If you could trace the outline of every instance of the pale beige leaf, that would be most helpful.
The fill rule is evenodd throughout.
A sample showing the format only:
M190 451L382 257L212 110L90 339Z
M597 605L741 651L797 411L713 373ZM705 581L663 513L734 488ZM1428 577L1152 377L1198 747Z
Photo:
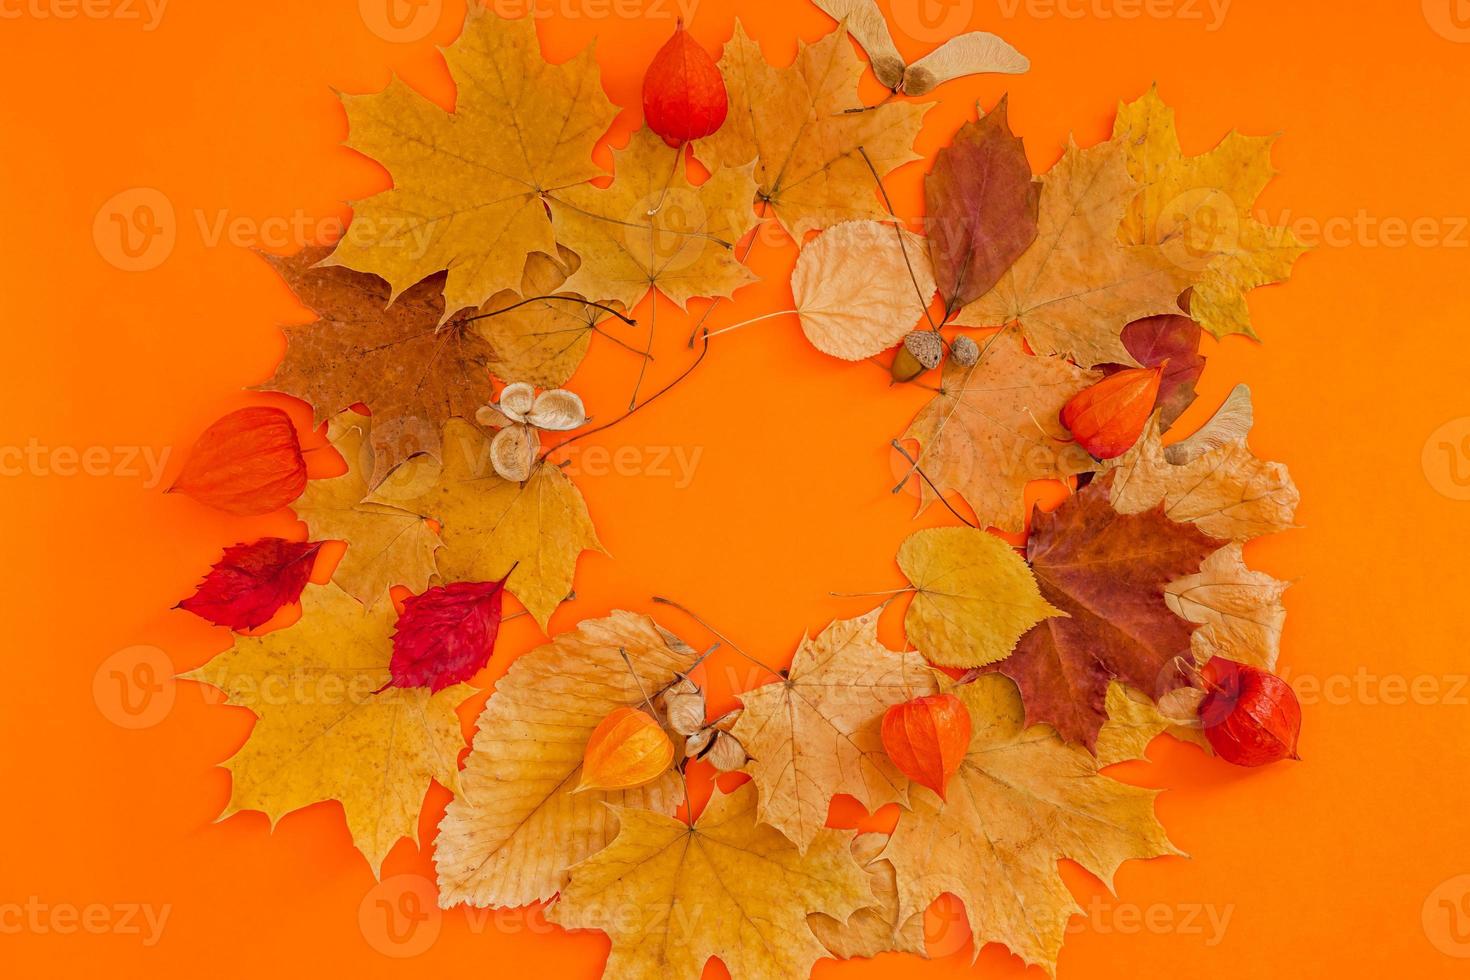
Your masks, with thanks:
M1253 406L1250 389L1247 385L1241 384L1235 387L1217 412L1201 429L1182 441L1166 447L1164 451L1166 460L1171 464L1182 465L1206 453L1247 439L1254 424Z
M1099 373L1082 370L1061 357L1037 357L1026 353L1015 330L1007 330L985 342L980 360L969 368L950 361L944 368L941 391L911 424L903 437L920 443L920 464L941 493L960 492L983 524L1015 533L1025 526L1024 495L1028 481L1061 479L1096 468L1088 453L1075 444L1058 417L1067 400L1102 377ZM923 484L923 500L933 499L928 484Z
M832 227L802 249L792 277L792 290L804 334L820 352L857 362L897 345L923 316L936 288L924 238L875 220L843 223Z
M374 420L350 410L329 421L328 438L349 466L346 473L335 478L311 480L302 496L291 505L297 516L307 524L312 540L345 540L349 547L333 572L332 580L359 601L372 608L385 599L392 585L401 585L416 593L424 591L436 569L436 552L442 543L420 514L383 503L367 502L374 459L370 436Z
M427 688L389 687L394 611L389 603L369 611L335 585L309 587L302 595L302 617L291 626L258 636L238 636L233 647L185 677L215 686L234 704L250 708L259 717L243 747L223 765L232 773L231 794L224 816L246 809L266 812L273 825L288 812L326 800L339 800L353 840L376 874L392 846L403 837L416 837L420 812L432 779L453 790L458 788L457 757L464 743L455 707L473 691L465 685L453 685L432 695Z
M1109 885L1124 860L1177 854L1153 813L1155 791L1124 785L1099 774L1096 760L1084 750L1063 743L1049 727L1024 728L1024 708L1013 682L995 673L953 689L969 710L975 726L970 750L950 784L947 803L922 788L912 793L912 811L902 812L884 856L894 864L898 874L901 918L920 913L944 892L952 893L964 903L975 939L976 956L985 943L1000 942L1027 963L1053 971L1069 918L1080 909L1061 880L1056 862L1071 859Z
M819 912L808 916L809 927L831 954L841 959L870 958L885 952L905 952L926 956L924 917L922 912L909 916L901 923L897 921L899 901L897 875L892 863L880 856L891 836L883 833L860 833L853 839L852 848L854 859L866 870L876 904L870 908L859 909L845 923Z
M474 744L460 777L461 791L449 805L440 829L436 853L441 905L518 906L551 898L563 884L563 871L611 842L618 823L607 802L671 813L683 797L679 777L672 771L650 786L624 792L576 792L586 743L595 727L613 709L642 704L644 690L653 697L679 680L695 661L694 651L645 616L617 611L608 618L583 622L574 630L520 657L498 683L479 720ZM619 651L625 651L634 668L631 672Z
M907 799L908 780L888 759L881 742L881 717L889 706L937 692L936 677L919 654L892 652L877 639L878 609L856 619L835 622L815 638L805 638L795 655L786 679L740 694L744 709L732 731L751 758L747 768L760 793L760 820L777 828L804 851L826 823L832 796L847 793L870 809Z
M1195 658L1201 665L1216 655L1269 670L1275 670L1286 613L1282 598L1289 584L1246 566L1242 545L1233 543L1210 555L1198 573L1173 582L1166 588L1165 599L1171 609L1181 617L1203 625L1192 636L1192 649Z
M615 811L621 828L612 844L572 869L559 901L548 911L548 919L570 929L598 929L610 936L611 949L603 975L608 980L699 980L710 957L718 957L735 980L806 978L815 962L828 954L807 925L808 913L821 912L842 920L874 900L866 876L850 854L848 833L822 829L804 854L777 831L756 821L755 788L747 784L727 795L717 793L693 827L660 814L623 807Z

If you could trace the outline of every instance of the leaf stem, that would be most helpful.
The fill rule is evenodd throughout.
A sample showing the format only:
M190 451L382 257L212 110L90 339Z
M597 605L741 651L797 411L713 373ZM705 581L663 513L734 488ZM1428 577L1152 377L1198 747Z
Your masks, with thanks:
M454 319L453 323L466 323L498 316L534 302L553 300L576 303L585 307L597 309L617 318L631 326L637 326L637 320L629 317L609 306L579 297L567 295L541 295L527 298L503 308L490 312Z
M707 336L711 338L726 333L773 318L789 315L798 315L801 311L793 309L769 313L751 318L744 321L709 332Z
M891 492L897 494L905 487L914 473L918 474L956 518L969 527L979 529L977 525L966 518L950 503L945 495L935 484L921 467L915 458L911 456L898 440L894 439L891 444L911 465L911 471L904 478Z
M885 186L875 167L863 146L858 146L858 151L873 177L886 209L893 220L899 246L925 318L933 331L938 332L939 328L930 313L929 308L932 297L925 297L919 284L904 241L904 229L893 207Z
M739 655L754 665L781 679L785 679L781 671L775 670L765 663L747 653L727 637L712 627L691 610L674 600L660 596L653 596L652 601L659 604L667 605L678 610L691 618L701 627L713 635Z

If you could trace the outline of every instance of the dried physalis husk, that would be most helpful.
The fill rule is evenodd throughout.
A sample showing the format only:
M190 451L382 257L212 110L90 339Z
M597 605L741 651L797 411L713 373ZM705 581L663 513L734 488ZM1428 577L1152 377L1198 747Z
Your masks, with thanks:
M491 443L490 454L491 464L496 473L505 480L513 482L524 482L529 479L540 444L535 430L531 426L519 423L513 423L500 430Z
M704 694L690 678L684 676L661 695L659 701L669 727L679 734L688 737L700 732L706 725L706 708ZM697 750L690 750L690 754L697 754Z
M646 785L656 780L668 770L674 759L674 746L661 725L644 710L624 706L609 713L594 730L584 751L581 781L577 789L610 791L631 789Z
M526 417L526 421L540 429L551 431L564 431L580 427L588 420L583 402L578 395L562 388L544 392L535 398L534 402Z
M499 410L513 421L524 422L535 404L535 391L532 385L522 382L508 384L502 391L498 403Z
M716 731L712 743L704 757L720 772L732 772L743 768L749 759L743 746L736 737L726 731Z

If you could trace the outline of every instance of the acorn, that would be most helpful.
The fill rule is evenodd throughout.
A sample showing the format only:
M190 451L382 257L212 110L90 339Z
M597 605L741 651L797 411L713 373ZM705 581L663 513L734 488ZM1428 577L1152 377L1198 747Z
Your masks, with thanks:
M978 362L980 355L980 349L977 343L971 338L967 336L959 336L951 343L951 358L956 365L963 367L970 367Z
M938 367L944 357L944 341L939 333L927 330L915 330L906 335L891 367L892 376L895 381L900 383L912 381L926 371Z

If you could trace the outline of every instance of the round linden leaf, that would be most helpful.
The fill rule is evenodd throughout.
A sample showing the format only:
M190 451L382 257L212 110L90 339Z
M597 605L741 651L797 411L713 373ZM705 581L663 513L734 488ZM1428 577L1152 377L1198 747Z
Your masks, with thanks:
M792 289L804 334L819 351L847 360L860 361L897 345L921 318L936 289L924 238L878 221L853 221L832 227L802 250L792 278Z
M514 421L525 422L528 414L532 411L535 401L534 387L528 383L518 382L507 385L503 390L500 397L499 407L502 412Z
M578 395L563 389L554 389L537 396L531 409L526 417L526 421L540 429L551 431L564 431L577 428L586 422L587 416L583 402Z
M539 441L533 428L524 424L514 424L500 430L492 441L490 451L491 464L497 474L507 481L520 483L529 479L539 445Z

